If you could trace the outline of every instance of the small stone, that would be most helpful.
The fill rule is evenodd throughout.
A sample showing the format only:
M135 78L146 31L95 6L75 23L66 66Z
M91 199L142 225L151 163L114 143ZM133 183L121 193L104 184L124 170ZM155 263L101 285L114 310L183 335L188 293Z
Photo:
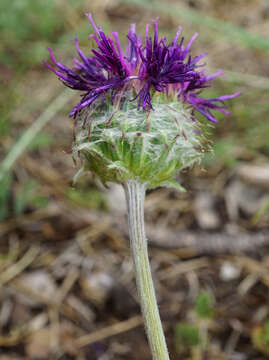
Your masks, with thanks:
M0 307L0 333L2 328L7 325L11 315L14 308L13 302L12 302L10 298L5 298L7 299L4 299L1 306Z
M27 273L19 277L18 279L21 284L26 287L45 298L48 299L54 298L57 289L53 279L51 275L47 272L43 270L39 270ZM28 297L25 293L23 294L19 293L17 296L20 302L25 305L32 307L36 307L40 305L40 303L35 297L34 299L29 293Z
M241 272L240 269L230 262L223 262L220 268L220 278L224 281L229 281L237 279L239 277Z
M264 202L266 198L266 194L262 189L257 186L251 185L237 179L230 183L225 192L225 198L227 210L230 220L235 221L239 217L240 209L249 216L253 216L260 208Z
M262 165L247 164L243 164L238 167L237 172L239 176L244 182L260 187L267 189L269 189L269 165L266 164Z
M207 192L199 192L195 199L194 204L194 211L196 219L200 227L200 228L208 230L213 230L217 229L220 225L221 224L220 219L214 207L214 202L212 196Z
M115 283L114 279L108 274L100 271L101 272L92 273L85 276L80 280L80 284L82 288L84 296L90 300L97 305L103 305L106 301L111 293L112 288L114 287Z

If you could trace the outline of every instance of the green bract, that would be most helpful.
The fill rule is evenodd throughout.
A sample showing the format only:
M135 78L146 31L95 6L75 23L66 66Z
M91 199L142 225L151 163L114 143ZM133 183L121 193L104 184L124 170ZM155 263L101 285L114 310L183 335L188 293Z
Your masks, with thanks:
M80 157L82 164L81 172L89 170L98 175L103 183L110 182L123 183L129 178L146 184L147 188L153 188L161 186L171 186L182 190L183 188L173 179L180 170L200 161L202 155L201 142L202 138L199 128L199 123L193 119L189 111L180 102L165 102L163 96L153 98L153 110L147 112L143 110L137 110L137 106L134 102L126 101L118 110L108 102L96 106L91 112L87 111L82 112L75 127L75 140L73 144L73 154Z

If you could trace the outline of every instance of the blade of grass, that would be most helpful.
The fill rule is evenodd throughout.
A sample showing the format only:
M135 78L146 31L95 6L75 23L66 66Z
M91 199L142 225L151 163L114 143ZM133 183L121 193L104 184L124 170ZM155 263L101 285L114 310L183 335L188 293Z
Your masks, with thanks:
M195 10L182 6L176 6L165 2L146 0L120 0L121 3L127 3L135 5L155 11L167 13L173 16L176 16L200 25L204 25L209 28L213 30L221 36L229 39L229 41L239 43L250 48L263 50L265 51L269 51L269 41L263 37L249 32L237 26L205 14L203 14Z
M224 68L222 68L222 70L225 75L225 80L231 82L236 82L245 84L252 88L255 88L265 90L269 90L269 78L264 76L256 75L254 74L244 73L228 70ZM218 69L210 68L210 72L214 73L218 71Z
M26 149L33 139L41 130L55 115L58 111L62 109L65 104L69 101L74 94L69 90L65 90L53 101L27 130L23 134L11 149L5 158L0 166L0 182L4 177L12 168L18 158L24 153Z

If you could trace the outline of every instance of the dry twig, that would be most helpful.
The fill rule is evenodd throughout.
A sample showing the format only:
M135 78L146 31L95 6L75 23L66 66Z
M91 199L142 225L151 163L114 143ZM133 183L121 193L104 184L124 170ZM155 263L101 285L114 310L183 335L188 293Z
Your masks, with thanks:
M0 275L0 287L4 285L13 279L18 275L25 269L34 261L38 254L40 250L40 249L34 246L32 246L20 260L9 267Z
M77 347L81 348L96 342L99 341L103 340L107 338L130 330L141 325L143 321L141 316L135 316L125 321L119 322L110 326L104 328L91 333L87 335L82 336L76 340Z

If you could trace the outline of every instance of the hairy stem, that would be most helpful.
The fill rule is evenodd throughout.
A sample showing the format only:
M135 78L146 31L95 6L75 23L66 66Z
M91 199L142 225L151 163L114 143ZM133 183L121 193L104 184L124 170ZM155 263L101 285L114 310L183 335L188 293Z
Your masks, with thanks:
M154 360L169 360L169 356L166 344L158 309L148 256L147 243L144 227L144 202L146 185L133 180L127 180L124 185L128 209L128 218L131 250L135 268L136 280L141 306L143 316L147 335Z

